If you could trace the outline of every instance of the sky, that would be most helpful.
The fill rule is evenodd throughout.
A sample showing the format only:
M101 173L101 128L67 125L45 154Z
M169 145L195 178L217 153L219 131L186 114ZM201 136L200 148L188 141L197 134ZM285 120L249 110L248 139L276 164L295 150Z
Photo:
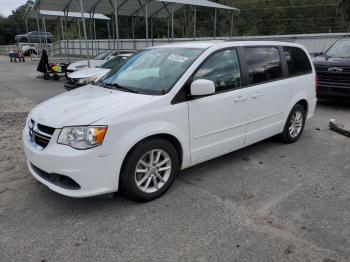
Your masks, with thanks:
M20 6L26 3L28 1L26 0L0 0L0 14L6 17L12 14L12 10L14 10Z

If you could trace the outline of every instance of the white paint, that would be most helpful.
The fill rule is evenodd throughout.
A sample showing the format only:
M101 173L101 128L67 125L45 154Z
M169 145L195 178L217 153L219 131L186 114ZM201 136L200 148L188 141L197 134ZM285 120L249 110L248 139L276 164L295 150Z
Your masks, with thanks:
M292 107L301 99L305 99L309 104L308 119L313 115L316 103L315 84L315 70L310 74L234 90L173 104L172 101L178 92L205 59L214 52L225 48L239 46L279 46L297 46L307 52L302 45L282 42L260 41L258 42L208 42L199 44L207 48L194 62L167 94L155 96L130 93L108 89L97 86L86 86L50 99L34 108L28 118L56 129L48 146L42 151L28 143L28 125L23 132L25 153L29 161L46 172L51 172L69 176L82 186L80 190L67 190L54 185L40 177L29 167L33 176L56 192L73 197L84 197L117 191L121 166L129 150L142 139L159 134L170 134L180 142L183 153L182 169L241 148L281 132ZM88 125L108 125L107 133L101 146L87 150L78 150L56 143L61 128L65 126ZM177 44L164 46L164 48L171 48L176 46L197 47L198 43Z

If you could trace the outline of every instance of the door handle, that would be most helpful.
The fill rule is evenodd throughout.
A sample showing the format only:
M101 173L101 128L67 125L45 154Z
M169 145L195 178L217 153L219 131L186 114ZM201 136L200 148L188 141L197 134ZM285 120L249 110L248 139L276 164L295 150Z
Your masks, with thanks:
M255 92L250 96L253 98L257 98L263 95L259 92Z
M247 100L247 97L245 96L237 96L234 100L234 102L238 103L236 102L242 102Z

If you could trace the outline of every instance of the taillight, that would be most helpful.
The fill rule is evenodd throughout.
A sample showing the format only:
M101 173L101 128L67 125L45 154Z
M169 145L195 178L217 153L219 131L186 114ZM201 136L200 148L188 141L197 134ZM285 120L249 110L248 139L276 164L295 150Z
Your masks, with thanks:
M315 91L317 94L319 83L319 79L317 75L315 77Z

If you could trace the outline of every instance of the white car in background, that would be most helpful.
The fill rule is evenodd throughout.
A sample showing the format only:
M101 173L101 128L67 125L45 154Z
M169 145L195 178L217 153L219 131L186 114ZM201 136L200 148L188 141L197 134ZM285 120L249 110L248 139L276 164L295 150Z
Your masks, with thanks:
M112 58L118 55L118 51L107 51L109 52L104 52L97 55L91 59L90 60L90 67L95 67L100 65ZM82 60L70 64L67 69L67 74L72 73L76 71L83 70L87 68L88 68L88 60ZM133 52L131 51L120 51L119 54L123 54Z
M124 54L121 54L106 61L101 65L94 67L87 68L82 70L76 71L67 75L67 80L65 83L65 89L70 90L82 86L93 83L97 82L104 76L112 69L125 62L129 57L133 55L133 53L128 53Z

